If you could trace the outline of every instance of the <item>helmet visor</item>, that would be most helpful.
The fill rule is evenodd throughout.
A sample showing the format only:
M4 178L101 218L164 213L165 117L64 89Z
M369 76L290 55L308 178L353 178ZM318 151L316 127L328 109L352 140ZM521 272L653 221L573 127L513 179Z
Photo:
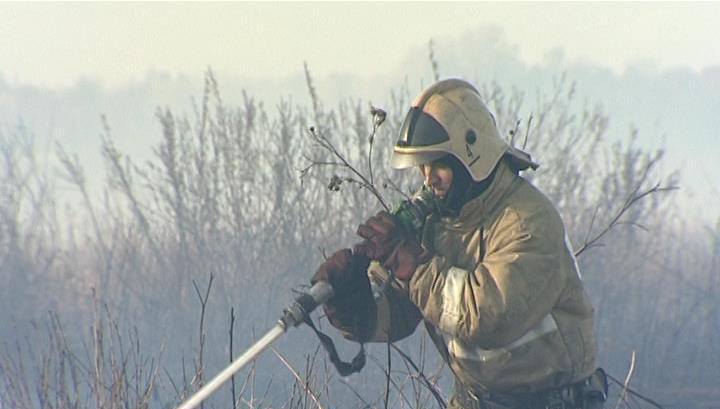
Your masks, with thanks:
M409 111L401 128L399 138L396 144L399 147L425 147L439 144L449 141L449 135L443 126L434 118L426 113L421 109L417 107L412 107Z
M426 164L447 154L447 150L449 143L449 135L443 126L434 118L417 107L412 107L409 111L401 128L399 138L396 144L391 160L391 166L396 169L401 169Z

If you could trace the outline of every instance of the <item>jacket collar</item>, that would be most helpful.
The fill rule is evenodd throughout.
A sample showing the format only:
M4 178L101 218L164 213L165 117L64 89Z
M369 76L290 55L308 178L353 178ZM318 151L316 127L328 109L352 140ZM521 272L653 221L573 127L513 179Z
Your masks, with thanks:
M455 218L445 218L450 225L456 228L470 227L475 228L478 221L486 219L501 202L514 188L514 183L519 177L510 168L505 160L501 160L498 165L494 179L490 185L482 194L466 203L461 209L459 215Z

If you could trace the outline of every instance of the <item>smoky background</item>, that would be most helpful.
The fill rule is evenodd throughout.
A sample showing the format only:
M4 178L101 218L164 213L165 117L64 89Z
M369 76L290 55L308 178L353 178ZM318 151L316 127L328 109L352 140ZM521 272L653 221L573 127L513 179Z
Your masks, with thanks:
M392 145L412 96L421 90L406 83L392 87L374 105L388 112L385 121L374 133L370 102L350 97L330 105L322 99L307 68L305 82L310 104L297 104L289 98L270 108L248 92L238 104L224 103L222 87L209 70L192 112L186 115L168 107L155 110L160 137L147 161L138 161L119 148L112 124L122 118L102 118L101 157L105 169L98 195L87 181L96 176L83 166L85 159L58 143L49 158L40 155L35 132L20 125L7 125L0 132L0 279L1 349L0 354L0 407L174 407L275 323L282 311L327 254L356 243L355 227L381 208L378 200L352 181L331 185L345 170L323 165L300 177L311 162L333 159L309 135L310 127L327 138L363 173L371 163L377 187L388 203L396 203L421 183L415 172L394 172L387 166ZM560 210L574 248L589 247L577 258L595 309L599 351L598 364L622 381L628 375L630 387L669 407L712 407L720 401L717 384L720 355L720 226L689 224L672 191L649 194L613 220L629 199L656 186L671 187L681 184L679 173L662 169L663 149L646 150L632 128L624 138L608 137L609 114L600 106L577 100L575 88L584 86L558 74L551 90L533 96L492 81L477 83L504 136L533 154L541 169L523 174L544 191ZM324 407L436 407L440 405L421 378L430 379L446 398L453 382L421 328L397 345L421 371L384 343L368 346L369 361L364 372L344 379L336 375L313 333L303 327L292 331L208 401L206 407L287 408ZM611 406L649 407L647 403L615 386L611 390ZM351 358L358 346L340 339L319 313L313 317L336 341L342 357ZM613 229L593 244L590 240L612 223ZM434 76L441 76L431 54Z

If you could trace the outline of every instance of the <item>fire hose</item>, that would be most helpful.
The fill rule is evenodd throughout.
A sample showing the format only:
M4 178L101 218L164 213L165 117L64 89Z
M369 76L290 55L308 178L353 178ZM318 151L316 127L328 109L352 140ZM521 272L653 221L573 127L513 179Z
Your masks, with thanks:
M333 290L330 284L324 281L319 281L310 288L308 292L301 294L284 312L278 323L253 345L227 367L180 405L177 409L193 409L215 392L219 387L263 351L291 327L297 326L306 322L318 336L321 342L330 355L330 359L343 377L358 371L365 365L365 355L362 343L359 352L350 364L340 361L334 346L330 338L318 331L309 318L310 313L323 304L333 296ZM403 229L414 234L420 231L427 216L438 209L438 202L430 189L423 188L413 197L403 201L399 205L393 212L393 216ZM383 284L379 291L383 291L394 275L390 271L390 276Z
M193 409L215 392L219 387L263 351L290 328L301 324L315 308L333 296L333 290L329 283L321 281L313 285L308 292L302 294L285 310L283 315L274 327L228 366L178 407L177 409Z

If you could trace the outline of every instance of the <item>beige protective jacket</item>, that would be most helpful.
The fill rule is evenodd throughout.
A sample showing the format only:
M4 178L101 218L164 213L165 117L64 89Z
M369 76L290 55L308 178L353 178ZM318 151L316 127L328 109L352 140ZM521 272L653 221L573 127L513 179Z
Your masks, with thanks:
M593 310L582 284L577 265L560 216L550 200L527 181L510 170L505 161L501 161L493 182L486 191L466 204L457 218L430 218L423 233L423 244L435 253L430 261L419 266L410 282L397 284L376 299L378 315L373 341L396 340L411 334L420 321L424 321L432 339L458 380L471 390L511 393L527 393L573 383L589 376L595 369L596 344L593 329ZM369 269L372 285L379 285L388 274L376 262Z

